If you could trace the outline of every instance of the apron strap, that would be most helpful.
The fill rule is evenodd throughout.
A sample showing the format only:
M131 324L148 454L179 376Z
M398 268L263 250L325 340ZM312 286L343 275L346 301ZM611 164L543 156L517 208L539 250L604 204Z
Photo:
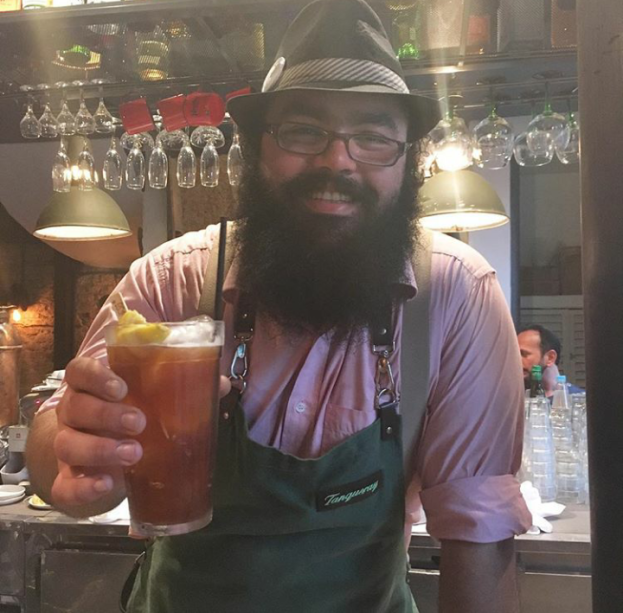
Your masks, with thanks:
M420 227L416 249L413 259L413 266L417 287L417 297L404 303L401 342L400 374L401 382L400 403L402 419L403 458L404 462L406 483L409 483L413 470L413 457L417 447L428 402L429 372L430 367L429 310L431 287L431 269L433 234L430 230Z
M201 296L198 306L198 314L203 315L207 315L214 319L215 313L214 311L216 290L218 263L218 257L212 257L219 253L219 247L220 235L216 234L213 246L205 273ZM232 232L235 228L234 222L228 222L227 241L225 253L225 278L232 264L234 251L231 240Z

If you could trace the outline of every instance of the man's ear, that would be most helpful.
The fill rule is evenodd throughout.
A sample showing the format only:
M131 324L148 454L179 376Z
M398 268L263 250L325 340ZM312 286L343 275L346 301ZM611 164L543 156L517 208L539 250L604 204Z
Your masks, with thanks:
M544 354L543 358L545 366L550 366L555 364L558 356L556 351L553 349L551 349Z

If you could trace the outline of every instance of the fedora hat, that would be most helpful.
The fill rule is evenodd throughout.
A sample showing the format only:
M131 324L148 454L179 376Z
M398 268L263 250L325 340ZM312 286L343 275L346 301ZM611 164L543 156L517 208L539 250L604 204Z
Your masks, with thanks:
M409 115L409 140L414 141L424 136L436 125L440 118L438 101L416 94L412 94L406 84L400 63L378 16L364 0L316 0L302 9L287 30L277 53L277 57L264 82L261 92L233 97L228 104L229 113L243 132L257 129L262 122L268 103L282 92L308 90L339 92L355 92L371 95L396 97L403 100Z

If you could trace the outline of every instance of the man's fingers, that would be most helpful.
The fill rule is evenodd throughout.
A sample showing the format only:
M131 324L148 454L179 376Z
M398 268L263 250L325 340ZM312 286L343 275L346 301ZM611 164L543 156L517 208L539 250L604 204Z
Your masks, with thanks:
M116 489L123 488L123 475L121 469L114 469L108 474L95 473L91 474L85 472L79 473L67 466L62 465L52 488L52 496L55 506L70 508L74 506L95 502Z
M112 437L134 435L141 433L144 429L146 424L145 415L137 409L123 404L105 401L89 394L67 390L66 394L72 394L69 402L61 402L57 410L59 420L62 425L75 429L93 432L106 433Z
M98 361L91 358L80 357L73 360L68 364L65 375L65 380L71 388L77 391L85 392L103 399L111 401L121 401L127 394L127 386L124 381L113 373L114 372Z
M59 431L55 438L54 449L58 460L70 466L99 467L127 466L135 464L142 456L142 447L137 441L130 439L118 440L97 436L67 428Z

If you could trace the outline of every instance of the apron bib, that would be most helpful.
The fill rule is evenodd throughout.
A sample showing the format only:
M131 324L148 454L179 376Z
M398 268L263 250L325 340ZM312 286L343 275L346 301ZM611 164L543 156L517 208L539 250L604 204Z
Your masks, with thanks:
M363 613L416 613L407 581L407 560L404 548L404 484L399 419L394 405L382 409L378 420L318 459L303 460L249 440L244 414L235 392L221 404L213 521L205 529L186 535L157 539L151 547L137 577L128 608L131 613L187 613L192 610L213 613Z

